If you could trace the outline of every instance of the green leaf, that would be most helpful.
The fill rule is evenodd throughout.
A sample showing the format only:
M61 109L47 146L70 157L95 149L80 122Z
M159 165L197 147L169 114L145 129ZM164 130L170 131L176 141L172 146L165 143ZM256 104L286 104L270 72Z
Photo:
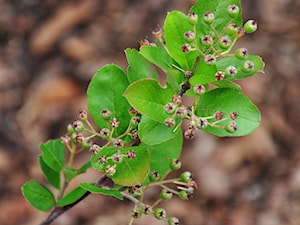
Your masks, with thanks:
M68 205L73 203L80 199L87 191L81 187L77 187L67 194L57 202L57 207L60 207Z
M139 131L138 129L139 134L139 138L140 138L142 142L148 145L154 145L162 143L174 138L177 134L179 132L180 128L175 132L174 131L174 127L172 128L167 127L166 125L155 121L146 116L143 116L141 121L139 125ZM177 125L178 123L180 121L177 121Z
M200 84L204 84L212 82L216 80L215 75L215 74L217 71L216 65L207 65L203 60L200 65L194 73L194 74L189 80L190 84L193 85Z
M119 126L115 130L113 136L118 136L124 132L127 128L131 117L128 112L130 106L127 101L122 95L126 89L129 84L125 72L118 67L114 65L106 65L99 70L92 79L89 85L87 92L88 107L89 111L99 128L103 128L108 127L107 120L103 119L100 113L103 109L107 109L111 111L113 117L120 121L122 121Z
M125 52L129 65L127 70L128 78L129 82L131 83L138 80L146 78L151 78L159 81L159 77L155 69L149 61L148 61L135 49L126 49Z
M193 30L193 27L189 23L186 15L181 12L177 11L172 12L168 13L164 25L164 32L166 43L167 48L170 53L171 57L180 65L183 70L191 70L196 59L199 54L195 51L191 51L186 53L182 51L182 45L187 43L184 36L185 32Z
M40 167L49 183L54 187L59 190L60 190L60 172L58 172L50 168L44 161L42 156L39 156L39 161Z
M87 162L87 163L80 168L80 169L64 168L63 170L66 176L67 181L70 182L74 177L78 176L78 175L83 173L86 172L87 169L91 167L91 163L89 162Z
M212 25L219 36L222 34L227 36L226 30L226 26L233 23L241 27L242 25L242 20L241 7L240 0L216 0L212 1L202 0L198 0L196 4L189 11L195 13L199 16L198 22L196 25L196 29L197 37L199 37L198 42L198 46L203 52L207 51L209 47L205 47L201 42L201 38L206 35L210 35L217 43L215 32L211 28ZM233 4L237 5L240 9L239 15L235 18L231 18L227 11L227 7ZM212 12L215 16L215 18L211 25L206 24L203 19L203 15L207 12ZM215 49L220 51L220 53L228 51L220 48L218 44L214 45ZM233 44L236 35L229 36Z
M164 123L165 119L169 117L165 112L164 105L171 101L172 95L173 97L174 92L171 87L162 88L159 83L155 80L147 79L143 79L145 80L140 80L133 83L129 86L124 94L130 104L141 113L158 122Z
M178 130L173 137L173 138L165 142L155 145L149 145L150 159L151 157L150 168L151 172L155 171L159 172L159 173L161 177L165 175L170 169L169 164L170 164L170 160L168 159L178 159L180 156L182 149L183 138L181 129L178 129Z
M237 73L236 75L232 77L230 76L226 76L225 79L239 79L251 76L255 74L260 71L263 71L265 65L261 58L262 57L260 57L256 55L250 55L245 59L241 60L235 57L236 56L227 57L223 59L220 60L216 63L218 71L225 71L228 66L232 66L236 67L237 71ZM243 72L241 68L246 61L252 61L254 64L254 69L249 72Z
M212 82L211 83L220 88L229 88L239 90L241 90L241 86L229 80L225 80L224 78L224 80Z
M32 180L24 184L22 188L22 192L27 201L33 206L39 210L44 211L49 211L55 204L55 200L54 196L51 191L36 181Z
M121 151L122 154L126 154L128 150L133 150L137 156L133 159L129 159L125 156L123 157L121 162L117 163L112 162L110 158L106 164L99 164L98 160L100 156L105 155L106 157L110 157L119 151L115 147L110 146L103 149L97 154L92 156L91 160L92 166L96 169L100 171L106 171L107 166L111 165L115 166L116 171L114 175L105 174L109 177L116 183L125 186L133 186L142 183L148 173L150 165L150 162L148 148L147 146L142 144L143 145L129 147L127 148L122 148Z
M209 126L203 130L220 137L227 136L241 136L246 135L254 131L259 125L261 119L260 114L258 110L254 104L243 94L239 91L234 89L224 88L217 88L205 93L201 96L198 106L197 104L196 115L200 117L205 117L212 116L216 111L220 111L224 113L224 117L228 117L231 112L237 113L237 119L233 121L237 123L238 128L236 132L232 133L227 132L226 130L221 128ZM216 125L224 126L232 120L228 119L228 120L221 122ZM208 122L215 122L215 119L209 119Z
M112 189L108 189L95 186L93 183L80 183L80 186L87 191L88 191L95 194L101 194L114 197L118 199L123 200L123 197L120 191Z
M54 140L49 140L48 142L40 144L40 147L43 153L42 157L44 162L46 163L48 167L57 172L59 172L64 168L65 152L64 146L59 138Z

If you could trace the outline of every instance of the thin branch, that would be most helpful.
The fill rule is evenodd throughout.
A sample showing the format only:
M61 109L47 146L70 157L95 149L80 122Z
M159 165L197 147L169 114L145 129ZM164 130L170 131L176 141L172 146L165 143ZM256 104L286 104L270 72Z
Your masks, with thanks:
M39 224L40 225L50 225L54 220L77 204L83 200L91 194L91 192L87 191L86 191L83 196L73 203L66 205L62 207L58 207L54 208L46 219ZM100 187L107 187L112 188L113 186L113 181L105 175L103 175L95 184L95 186Z

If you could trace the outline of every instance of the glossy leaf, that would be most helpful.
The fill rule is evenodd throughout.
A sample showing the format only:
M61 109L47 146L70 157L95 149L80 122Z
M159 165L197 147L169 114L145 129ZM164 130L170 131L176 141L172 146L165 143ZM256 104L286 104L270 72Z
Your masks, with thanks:
M116 183L125 186L133 186L142 183L148 173L150 165L150 162L148 148L146 145L140 145L121 149L121 154L126 154L130 150L134 150L136 157L132 159L128 159L125 155L120 163L115 163L110 159L104 164L100 164L98 161L99 157L103 155L109 157L116 153L117 153L117 149L111 146L103 149L97 154L92 156L91 161L94 168L100 171L105 171L108 165L116 165L115 169L116 171L114 175L106 174L109 177Z
M80 199L80 198L86 194L86 190L81 187L77 187L71 191L62 198L58 200L57 205L59 207L65 206L73 203Z
M148 145L154 145L162 143L174 138L177 134L179 132L180 128L178 129L174 132L175 127L171 128L167 127L166 125L153 120L148 117L144 116L143 116L141 121L139 125L139 137L143 143L144 143ZM178 119L177 124L180 122Z
M224 78L224 80L212 82L211 83L220 88L229 88L239 90L241 90L241 86L229 80L225 80Z
M43 153L42 157L44 162L46 163L48 167L57 172L59 172L64 168L65 152L64 146L59 138L54 140L49 140L48 142L44 143L41 144L40 147Z
M65 174L67 181L70 182L74 177L78 176L78 175L83 173L86 172L87 169L91 167L91 163L89 162L85 164L79 169L64 168L63 170Z
M126 49L125 52L127 60L129 64L127 71L128 77L129 82L131 83L138 80L147 78L151 78L156 80L160 80L159 79L158 75L155 69L149 61L148 61L135 49Z
M237 119L233 121L237 123L238 128L236 132L232 133L227 132L226 130L221 128L209 126L203 130L217 136L241 136L246 135L254 131L258 126L260 122L261 117L259 112L255 105L245 95L239 91L234 89L224 88L218 88L205 93L201 97L199 103L197 106L196 113L197 116L202 117L212 116L215 112L220 111L224 113L224 117L228 117L231 112L237 113ZM217 125L224 126L231 121L230 119L217 124ZM209 119L209 122L215 122L215 119Z
M143 79L145 80L140 80L133 83L129 86L124 94L130 104L141 113L158 122L164 123L165 119L169 117L165 112L164 105L171 101L172 96L175 94L171 87L162 88L159 83L155 80L147 79Z
M104 128L108 126L106 120L102 118L100 113L103 109L107 109L111 111L112 116L123 122L119 126L114 132L114 136L118 136L124 132L127 128L130 120L130 116L128 112L129 107L130 107L126 99L122 95L126 89L129 84L127 77L124 71L118 67L114 65L106 65L99 70L92 79L87 90L88 106L89 111L96 123L100 128Z
M24 184L22 188L22 192L27 201L33 206L39 210L44 211L48 211L55 206L55 199L53 193L45 187L38 182L34 180L33 180Z
M236 75L232 77L228 76L224 77L227 79L239 79L251 76L257 73L258 72L263 71L264 67L264 63L260 57L256 55L250 55L245 59L241 60L235 57L236 56L227 57L218 61L216 64L218 71L225 71L228 66L232 66L236 67L237 71L237 73ZM254 69L249 72L243 72L241 68L246 61L252 61L254 64Z
M170 53L171 57L180 65L183 70L191 70L196 59L199 54L195 51L191 51L186 53L182 51L182 45L187 43L184 36L185 32L193 30L193 27L189 23L186 15L178 11L175 11L168 13L164 25L164 32L166 43L167 48Z
M58 172L50 168L44 161L42 156L39 156L39 161L40 167L49 183L54 187L59 190L60 188L60 172Z
M123 197L120 191L112 189L108 189L95 186L93 183L80 183L80 186L85 190L95 194L101 194L109 196L112 196L121 200L123 200Z

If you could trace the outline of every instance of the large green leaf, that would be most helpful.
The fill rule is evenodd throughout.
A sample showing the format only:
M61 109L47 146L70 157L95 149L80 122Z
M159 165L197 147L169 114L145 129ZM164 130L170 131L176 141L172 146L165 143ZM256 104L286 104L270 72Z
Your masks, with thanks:
M103 109L107 109L111 111L113 117L120 121L122 121L115 131L113 136L118 136L124 132L127 128L130 120L130 116L128 112L129 107L130 107L126 99L122 95L126 89L129 84L128 80L126 76L125 72L118 67L114 65L106 65L98 71L92 79L89 85L87 92L88 107L89 111L96 123L101 129L107 127L107 121L103 119L100 113Z
M110 157L114 154L117 153L117 149L111 146L103 149L97 154L92 156L91 160L92 166L96 169L100 171L105 171L108 165L116 165L116 171L114 175L105 174L109 177L116 183L125 186L133 186L142 183L149 171L150 166L150 162L148 148L146 145L140 145L121 149L121 153L125 155L129 150L133 150L136 154L136 158L130 159L125 156L123 157L122 161L118 163L114 163L111 159L108 159L107 163L101 165L98 161L100 156Z
M121 200L123 200L123 197L120 191L112 189L109 189L98 187L91 183L80 183L80 186L87 191L88 191L95 194L101 194L105 195L112 196Z
M187 43L184 36L185 32L193 30L193 27L189 23L186 15L181 12L177 11L172 12L168 13L164 25L164 32L166 43L167 48L171 55L174 60L180 65L183 70L191 70L197 57L200 54L195 51L191 51L186 53L182 51L182 45Z
M50 168L44 161L42 156L39 156L39 161L40 167L48 181L52 186L59 190L60 188L60 172L58 172Z
M38 209L42 211L49 211L55 204L55 199L53 193L45 187L38 182L34 180L33 180L24 184L22 188L22 192L27 201L33 206Z
M189 80L190 84L194 85L199 84L204 84L212 82L216 80L215 75L215 74L217 71L216 65L207 65L203 60L200 65L194 73L194 74Z
M169 87L163 88L161 86L156 80L148 79L143 79L133 83L129 86L124 94L130 104L141 113L158 122L164 123L165 119L169 117L166 113L164 107L167 103L171 101L171 99L174 94L173 89Z
M44 162L46 163L48 167L57 172L59 172L64 168L65 152L64 146L59 138L54 140L49 140L48 142L40 144L40 147L43 153L42 157Z
M138 132L140 140L144 143L150 145L156 145L167 141L174 138L180 130L180 128L175 131L174 132L174 127L172 128L167 127L166 125L153 120L146 116L143 116L141 121L139 125L139 129ZM178 119L177 124L179 121Z
M229 79L240 79L251 76L258 72L263 71L265 63L262 61L262 58L256 55L250 55L245 59L241 60L235 57L236 56L227 57L218 61L216 64L218 71L225 71L228 66L234 66L237 70L237 74L234 76L227 76L224 78ZM246 61L252 61L254 65L254 69L248 72L243 72L242 67Z
M60 207L71 204L75 202L81 198L85 193L86 195L86 190L81 187L77 187L71 191L62 198L58 200L57 205L59 207Z
M130 83L131 83L138 80L146 78L151 78L156 80L160 80L157 73L155 69L150 62L145 59L136 49L126 49L125 52L127 60L129 64L127 71L128 75L128 79Z
M205 93L201 96L198 106L197 104L196 115L202 117L212 116L215 112L219 111L224 113L224 117L228 117L231 112L235 112L237 115L236 123L238 128L236 132L232 133L227 132L226 130L221 128L208 126L208 127L204 129L207 132L213 134L217 136L241 136L246 135L252 132L257 128L259 124L261 119L260 114L258 110L255 105L251 102L249 98L239 91L235 89L225 88L217 88ZM225 126L225 125L232 120L227 120L217 124L221 126ZM215 119L209 119L209 122L215 122Z

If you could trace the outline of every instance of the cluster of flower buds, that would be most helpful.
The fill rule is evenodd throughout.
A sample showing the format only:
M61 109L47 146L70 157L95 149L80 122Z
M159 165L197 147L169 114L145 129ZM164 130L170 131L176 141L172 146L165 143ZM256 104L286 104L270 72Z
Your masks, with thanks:
M175 119L178 118L185 119L188 115L188 111L186 107L182 105L182 97L179 95L173 95L172 97L172 101L168 103L164 106L165 112L171 116L165 119L165 124L167 127L171 127L175 126Z

